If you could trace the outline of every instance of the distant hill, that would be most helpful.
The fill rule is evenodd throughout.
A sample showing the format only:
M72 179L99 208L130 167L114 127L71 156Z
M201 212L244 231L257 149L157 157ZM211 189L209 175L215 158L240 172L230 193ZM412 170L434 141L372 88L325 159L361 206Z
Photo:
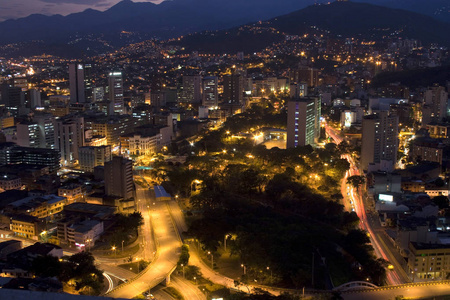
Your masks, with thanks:
M365 2L375 4L392 8L398 8L423 14L430 16L438 20L450 23L450 0L355 0L358 2Z
M259 50L282 38L282 33L293 35L301 35L310 31L312 26L328 31L333 35L343 37L357 37L370 40L379 40L386 36L396 35L419 40L426 44L435 43L446 46L450 46L450 24L438 21L430 17L412 12L363 3L338 1L325 5L313 5L297 11L271 19L261 24L254 24L221 31L190 34L177 43L184 46L189 50L197 50L230 52L241 51L251 52ZM266 30L255 30L251 28L262 28Z
M95 35L101 36L106 35L111 39L115 33L115 40L108 40L113 43L120 43L119 35L121 31L137 32L147 37L168 38L192 32L215 29L224 29L254 21L267 19L299 9L315 2L313 0L179 0L165 1L158 5L148 2L133 2L129 0L124 0L109 9L103 12L90 9L66 16L56 15L51 16L37 15L31 15L27 17L15 20L8 20L0 23L0 44L20 42L28 42L32 40L42 40L46 42L54 42L67 41L78 36Z

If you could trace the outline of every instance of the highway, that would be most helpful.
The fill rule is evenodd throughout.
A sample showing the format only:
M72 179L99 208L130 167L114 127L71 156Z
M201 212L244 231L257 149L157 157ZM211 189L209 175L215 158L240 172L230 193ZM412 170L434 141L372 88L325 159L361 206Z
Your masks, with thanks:
M343 158L347 159L350 164L350 169L346 174L342 182L341 190L344 197L344 204L347 209L350 207L358 216L360 220L360 228L367 231L369 233L371 242L377 257L382 258L390 262L394 266L394 270L387 270L387 280L389 285L396 285L410 282L410 280L398 260L398 259L394 253L396 250L388 246L386 242L381 235L384 234L378 219L370 213L371 218L368 218L369 206L364 202L364 198L362 193L362 189L358 190L346 184L348 176L361 175L361 173L352 157L349 155L343 155ZM327 125L325 128L328 135L338 144L343 140L332 128Z
M143 253L147 257L153 254L154 248L152 238L152 233L154 233L154 237L156 241L156 255L149 267L136 278L116 288L111 292L106 294L106 296L116 298L131 298L152 288L165 280L167 275L171 273L176 266L180 253L181 241L167 206L166 202L156 202L151 197L148 189L137 186L137 194L138 206L143 214L144 220L144 245L147 251Z

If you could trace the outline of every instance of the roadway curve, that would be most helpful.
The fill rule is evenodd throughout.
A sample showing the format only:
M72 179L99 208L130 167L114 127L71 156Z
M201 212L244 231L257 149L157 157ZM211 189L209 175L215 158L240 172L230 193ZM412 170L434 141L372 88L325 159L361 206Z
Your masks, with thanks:
M151 233L151 228L153 228L153 232L157 247L157 252L155 258L147 269L142 272L133 280L116 288L111 292L106 294L106 296L116 298L131 298L146 291L163 282L166 278L175 269L180 253L181 241L178 232L175 228L174 223L165 202L156 202L150 195L150 190L137 186L137 194L138 206L142 213L144 218L144 247L147 251L145 255L148 257L153 250ZM142 201L143 204L139 205Z
M355 175L361 175L361 173L352 157L349 155L343 155L342 158L345 158L350 164L350 169L346 174L342 182L341 190L345 200L350 200L350 206L348 202L344 202L345 208L351 207L357 214L360 219L360 228L369 232L371 243L377 256L377 257L385 259L394 265L394 270L388 271L387 278L388 284L395 285L406 283L410 281L400 264L393 253L394 249L391 250L379 235L383 231L377 218L368 218L367 213L369 210L363 199L362 189L357 190L346 184L347 177ZM337 145L344 140L330 127L326 124L326 132L334 141Z

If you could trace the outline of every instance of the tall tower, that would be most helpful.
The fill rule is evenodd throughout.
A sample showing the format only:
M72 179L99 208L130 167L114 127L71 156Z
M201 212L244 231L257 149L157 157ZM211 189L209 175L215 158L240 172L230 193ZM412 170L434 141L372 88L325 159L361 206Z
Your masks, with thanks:
M113 109L114 113L124 114L124 104L123 87L123 83L122 72L110 72L108 77L109 89L109 99L113 105Z
M224 77L223 88L223 99L225 103L234 104L244 104L244 77L239 74L229 75Z
M70 96L70 103L88 103L92 101L92 90L91 69L91 65L78 63L79 64L69 64L69 74Z
M320 97L305 97L303 98L297 98L291 99L288 103L287 140L287 147L291 148L299 146L314 145L317 141L320 135L320 126L321 106Z
M386 111L380 111L379 113L370 115L363 118L362 125L362 136L361 159L361 166L364 171L368 169L369 164L380 164L383 160L390 165L389 169L393 169L397 160L398 138L398 118L397 116Z
M104 166L105 174L105 184L106 194L112 196L123 197L124 199L128 199L133 197L133 180L132 161L123 157L115 156L110 162L105 162Z
M68 117L57 119L55 122L55 145L56 149L60 151L61 155L61 163L64 165L70 165L78 160L78 148L84 146L84 117L68 116Z
M424 95L424 99L423 120L423 125L426 125L432 121L437 122L441 122L447 115L447 108L448 94L446 91L445 87L436 85L426 91Z
M180 97L181 102L190 103L201 103L202 99L202 77L199 75L187 75L182 77L182 91Z
M218 80L216 76L213 76L209 77L205 77L202 82L202 104L203 106L212 107L217 107L218 105Z

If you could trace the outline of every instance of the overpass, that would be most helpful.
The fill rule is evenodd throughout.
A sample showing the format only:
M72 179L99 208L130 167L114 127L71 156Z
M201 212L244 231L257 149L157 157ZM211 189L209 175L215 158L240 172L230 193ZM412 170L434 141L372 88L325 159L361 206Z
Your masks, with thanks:
M144 220L143 230L144 236L144 246L147 253L147 257L151 257L153 241L156 246L156 254L153 260L149 266L130 281L119 286L104 295L115 298L132 298L150 289L163 282L166 284L170 284L170 277L172 273L176 268L181 250L181 240L171 215L167 201L153 201L149 190L138 185L136 193L139 211L143 214Z

